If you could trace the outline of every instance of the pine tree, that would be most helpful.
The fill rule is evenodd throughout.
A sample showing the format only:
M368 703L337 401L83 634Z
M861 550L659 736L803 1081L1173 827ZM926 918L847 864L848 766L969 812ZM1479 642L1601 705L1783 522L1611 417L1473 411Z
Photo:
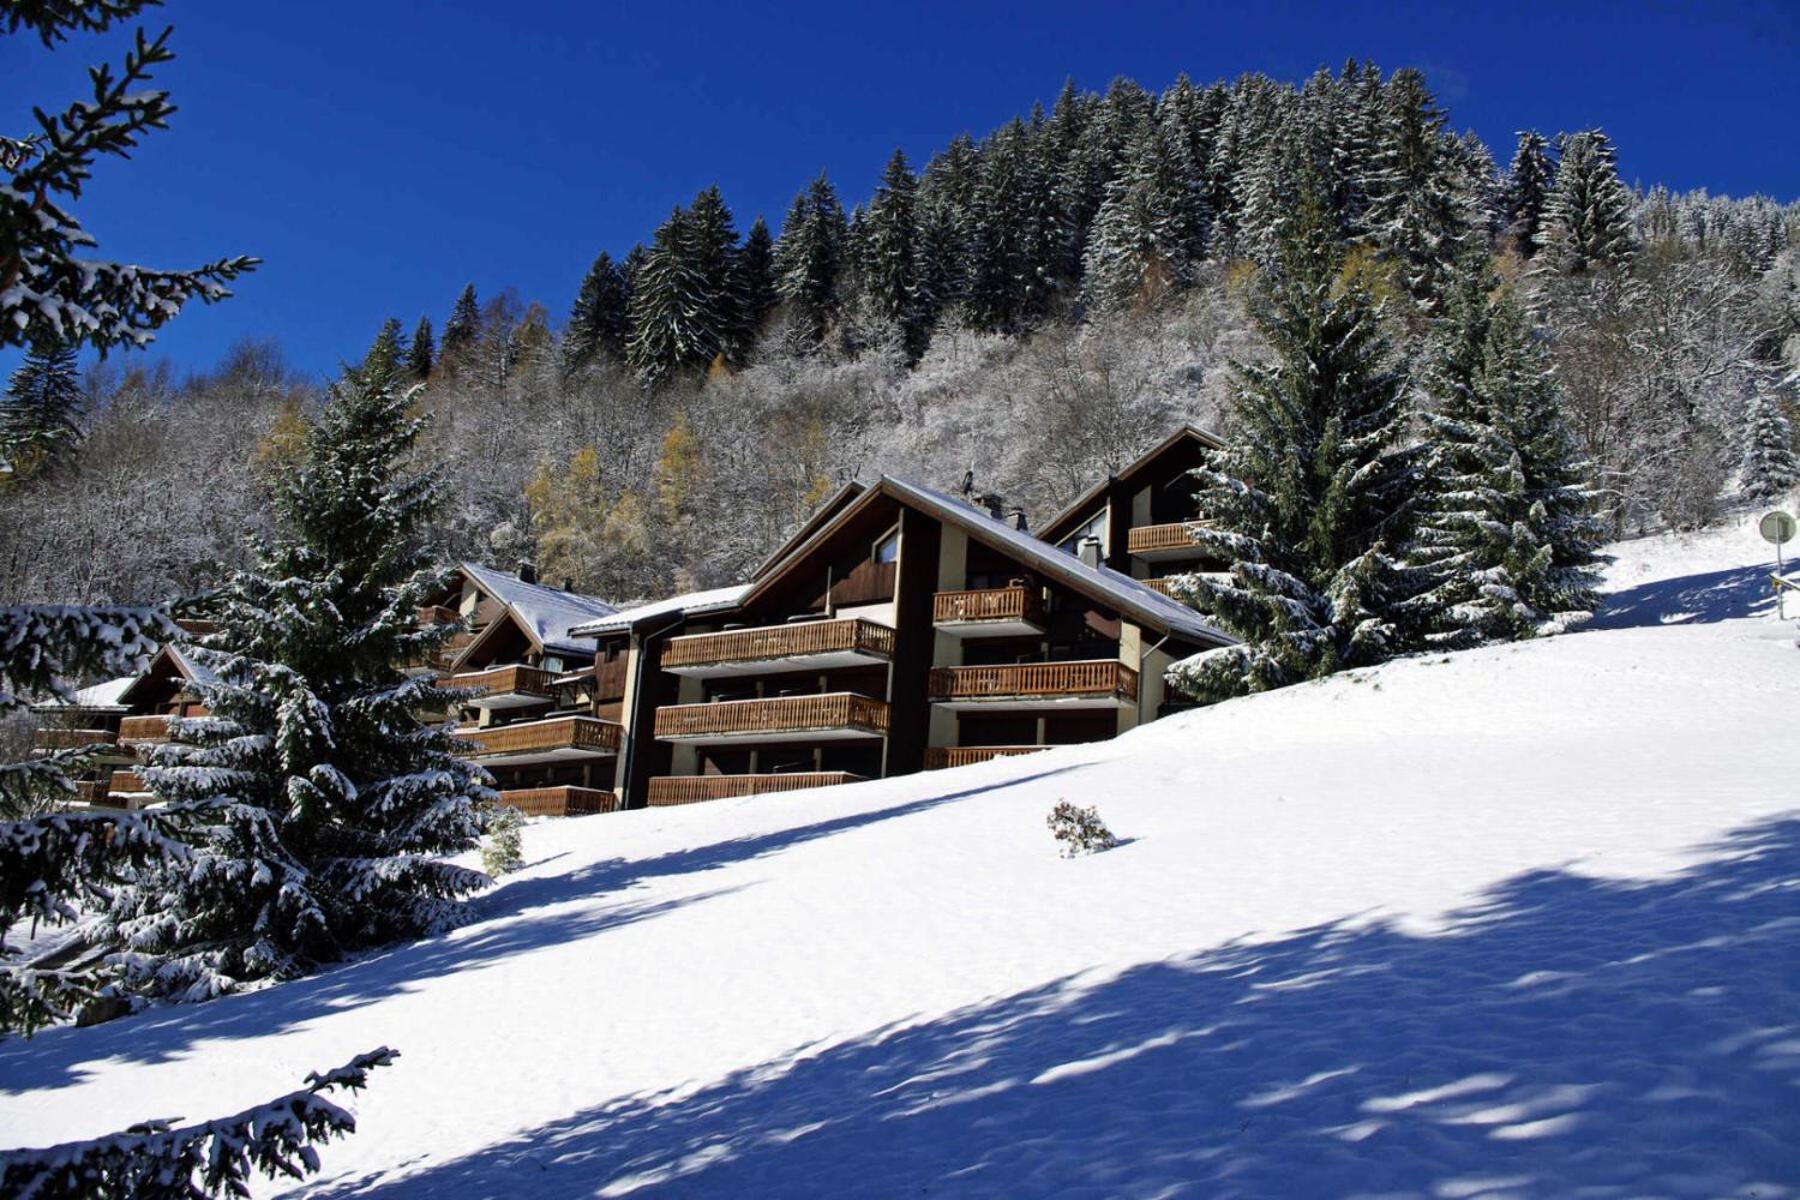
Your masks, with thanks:
M927 320L930 304L922 292L919 267L920 252L917 208L916 181L902 151L896 150L889 162L864 222L863 279L864 291L879 318L897 330L909 361L915 361L923 352L930 336Z
M1170 586L1241 641L1178 663L1169 674L1171 684L1205 702L1280 687L1347 668L1375 664L1413 646L1421 633L1412 609L1425 581L1399 559L1422 485L1418 448L1401 444L1407 420L1403 377L1392 366L1378 308L1358 284L1340 281L1342 258L1317 180L1307 182L1257 323L1274 350L1270 363L1237 367L1240 382L1231 405L1236 435L1197 472L1199 512L1207 523L1190 527L1193 538L1212 555L1231 564L1228 576L1201 573L1177 577Z
M1434 614L1434 641L1451 646L1527 637L1579 624L1598 606L1596 566L1604 531L1593 512L1593 494L1561 411L1560 393L1520 306L1509 296L1494 299L1497 280L1486 254L1472 253L1456 267L1446 299L1445 312L1433 336L1424 381L1434 403L1425 418L1430 431L1429 489L1414 554L1438 579L1420 606Z
M1413 300L1427 311L1435 310L1443 265L1457 256L1467 229L1445 156L1444 118L1418 70L1403 68L1392 76L1386 88L1384 133L1368 180L1372 192L1364 223L1373 241L1399 267L1402 280Z
M758 215L747 233L737 258L736 269L737 277L736 290L742 299L742 323L732 334L737 357L746 358L779 299L775 287L774 241L766 221Z
M848 229L844 209L823 172L808 188L794 199L773 252L777 291L794 315L809 346L820 346L838 317L840 275L844 267Z
M84 403L77 373L77 353L71 345L58 345L45 348L33 347L11 377L4 402L0 407L0 460L17 476L28 476L67 456L81 437L78 419Z
M1083 299L1095 311L1119 310L1154 301L1164 293L1188 286L1198 264L1193 248L1200 243L1198 197L1182 151L1160 127L1148 126L1140 131L1127 170L1110 184L1088 242L1083 274Z
M1520 258L1529 259L1536 253L1538 236L1555 182L1555 168L1550 158L1548 141L1539 133L1532 130L1519 131L1517 148L1511 163L1503 195L1503 215L1507 234Z
M1792 425L1783 409L1780 399L1772 389L1761 387L1754 393L1747 407L1744 437L1744 455L1741 474L1743 492L1757 501L1771 501L1784 496L1800 482L1800 455L1796 454Z
M629 285L624 270L603 250L593 262L584 278L572 309L563 341L563 356L566 367L574 369L601 358L623 362L628 322Z
M722 355L741 361L741 340L747 324L745 297L737 267L739 236L717 185L701 190L688 211L687 228L691 236L689 254L700 290L693 319L697 335L694 357L706 366Z
M412 336L403 364L405 377L413 382L423 382L430 376L435 360L435 345L431 323L428 317L421 316Z
M731 339L742 329L745 317L735 272L737 236L716 187L702 191L691 209L676 208L658 231L634 279L628 310L627 360L647 386L656 386L680 368L704 368L731 347Z
M1024 122L1015 120L992 137L982 150L980 175L974 193L966 295L969 317L978 327L995 332L1018 332L1048 312L1055 292L1054 270L1058 235L1055 226L1054 180L1044 177Z
M195 683L211 715L171 723L170 743L157 748L144 775L158 797L176 804L212 802L220 807L194 837L191 861L144 873L119 893L94 930L95 939L115 950L109 961L128 990L189 999L208 997L253 979L290 977L346 952L442 928L457 918L457 898L484 884L486 877L443 860L478 843L477 804L494 798L481 771L459 757L448 728L424 725L418 713L446 709L457 697L425 677L407 677L400 665L423 660L457 630L453 624L418 628L414 615L442 581L427 559L426 525L442 488L439 473L408 474L407 459L424 423L409 413L411 392L400 388L398 354L384 336L334 390L308 440L305 462L278 485L276 537L258 550L256 567L235 573L216 602L218 629L196 652L212 677Z
M950 307L966 302L973 244L975 192L980 172L980 152L967 134L961 134L940 154L932 159L920 180L920 276L922 293L930 299L934 318Z
M1572 275L1625 267L1633 255L1631 195L1618 176L1615 153L1608 137L1599 129L1568 134L1562 141L1555 186L1550 195L1536 240L1540 250L1538 265L1543 270Z
M0 348L91 345L103 352L115 346L141 347L191 299L212 303L230 296L226 283L258 266L257 258L227 258L187 271L168 271L76 257L96 242L64 204L80 198L96 161L105 154L127 159L148 131L164 128L176 109L167 92L146 86L155 69L173 60L169 27L152 39L139 30L116 75L110 63L89 69L92 97L54 113L34 107L38 131L20 139L0 137L0 224ZM50 48L73 32L99 32L145 8L145 0L107 0L103 3L12 4L4 12L8 33L29 28Z
M445 324L441 344L441 360L447 367L453 363L460 365L474 353L484 333L482 315L474 285L470 282L460 293Z

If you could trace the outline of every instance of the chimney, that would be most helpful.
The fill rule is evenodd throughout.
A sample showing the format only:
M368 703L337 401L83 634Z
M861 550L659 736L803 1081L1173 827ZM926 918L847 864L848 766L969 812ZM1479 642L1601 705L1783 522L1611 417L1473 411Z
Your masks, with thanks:
M996 520L1003 520L1005 515L1003 504L1003 497L995 493L985 493L977 498L986 508L989 516Z
M561 588L564 592L572 593L574 586L574 579L570 576L565 576L562 581Z
M521 559L517 565L517 576L520 581L530 584L537 584L537 570L533 562Z
M1023 532L1029 532L1029 524L1027 515L1023 509L1015 507L1011 512L1012 524L1014 529Z
M1101 543L1097 537L1090 536L1082 539L1078 547L1078 557L1084 565L1097 570L1100 566L1101 550Z

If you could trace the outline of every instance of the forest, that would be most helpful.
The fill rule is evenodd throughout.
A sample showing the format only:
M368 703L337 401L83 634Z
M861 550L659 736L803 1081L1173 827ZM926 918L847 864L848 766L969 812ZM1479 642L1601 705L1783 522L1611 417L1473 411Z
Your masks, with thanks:
M1526 132L1501 153L1457 131L1420 72L1353 62L1293 85L1256 74L1203 86L1182 78L1159 94L1121 78L1100 95L1074 89L981 137L959 136L917 169L896 151L872 197L848 203L823 175L801 188L776 233L759 216L742 232L719 186L678 205L641 245L598 255L566 309L474 282L436 314L388 323L430 421L419 453L444 468L450 495L428 531L445 556L503 563L533 559L544 578L619 602L737 581L822 499L848 480L892 473L947 486L972 470L980 486L1038 521L1185 419L1231 434L1225 407L1239 374L1269 353L1248 310L1263 287L1304 179L1315 180L1345 251L1342 272L1376 297L1395 368L1411 379L1417 422L1430 410L1420 371L1455 261L1470 250L1492 255L1497 286L1520 300L1554 367L1564 409L1613 534L1702 526L1748 486L1745 462L1790 453L1800 362L1800 203L1629 187L1604 131ZM186 375L134 353L78 371L73 354L36 353L12 379L5 414L14 470L0 513L0 565L17 601L132 603L202 590L245 561L244 533L267 527L273 480L298 452L326 389L292 371L276 340L242 344L209 371Z

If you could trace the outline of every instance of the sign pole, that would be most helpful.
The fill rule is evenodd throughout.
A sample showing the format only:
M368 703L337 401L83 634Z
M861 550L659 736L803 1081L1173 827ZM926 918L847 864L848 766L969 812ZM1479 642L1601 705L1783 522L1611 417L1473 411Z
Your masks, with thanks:
M1777 595L1779 619L1786 621L1785 594L1788 589L1785 579L1785 566L1782 545L1800 532L1800 524L1791 514L1782 510L1772 510L1761 517L1758 524L1759 531L1763 538L1774 545L1777 561L1777 570L1772 584Z

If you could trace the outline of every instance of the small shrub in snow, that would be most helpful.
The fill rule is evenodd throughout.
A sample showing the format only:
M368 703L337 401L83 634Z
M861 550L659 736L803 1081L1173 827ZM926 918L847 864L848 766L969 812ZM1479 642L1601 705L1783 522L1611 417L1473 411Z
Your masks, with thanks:
M1118 841L1101 819L1095 807L1081 808L1065 800L1057 802L1046 820L1054 838L1061 844L1061 854L1065 858L1107 850L1116 846Z
M489 814L486 824L486 837L482 846L482 860L484 869L490 877L496 878L519 869L524 865L520 831L524 823L524 816L518 808L503 804L495 807Z

